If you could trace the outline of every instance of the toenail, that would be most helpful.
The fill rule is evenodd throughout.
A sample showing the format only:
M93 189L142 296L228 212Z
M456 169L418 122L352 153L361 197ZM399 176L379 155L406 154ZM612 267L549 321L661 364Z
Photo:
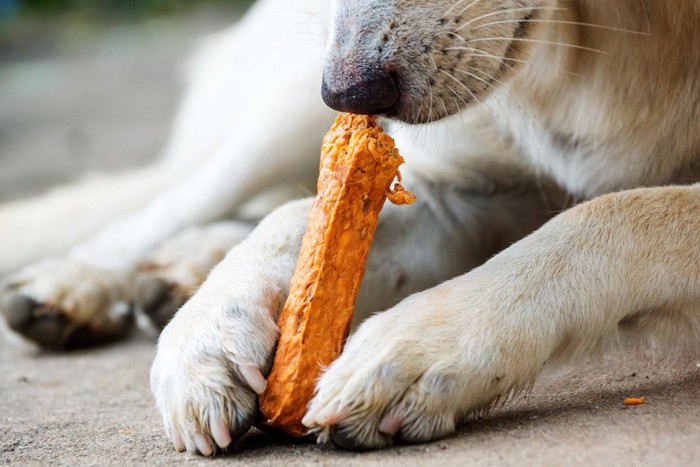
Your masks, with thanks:
M209 456L213 453L213 449L210 442L205 437L205 436L199 433L195 433L194 438L195 444L200 453L204 456Z
M64 343L63 335L64 333L65 320L58 316L45 316L34 320L22 331L23 335L45 347L57 349L63 347Z
M227 427L219 417L215 415L210 421L210 430L216 444L223 449L229 446L232 441L231 436Z
M396 415L390 414L383 417L377 429L382 433L387 434L393 437L399 430L401 426L401 421Z
M317 424L325 426L338 424L342 417L341 411L340 413L339 408L340 403L337 401L332 403L328 406L319 412L316 416L316 420Z
M32 320L34 310L38 304L34 299L24 295L13 295L4 301L2 308L4 312L8 325L12 329L16 331L22 331Z
M251 365L241 365L239 368L240 373L251 388L258 394L262 394L265 390L267 383L259 368L255 366Z
M174 429L172 431L172 441L173 445L178 452L181 452L185 450L185 446L181 436L178 430Z
M148 314L152 314L167 298L171 287L167 282L159 278L150 278L142 280L138 285L138 296L144 311Z

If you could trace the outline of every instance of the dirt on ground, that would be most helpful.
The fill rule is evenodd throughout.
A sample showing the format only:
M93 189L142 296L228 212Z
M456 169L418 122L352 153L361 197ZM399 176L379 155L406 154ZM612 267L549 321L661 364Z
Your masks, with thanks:
M154 341L150 336L138 335L128 341L103 348L62 354L40 352L20 342L4 343L0 357L1 378L0 385L0 461L20 465L133 465L138 464L169 465L177 463L204 465L240 464L281 465L535 465L700 466L700 358L681 354L670 360L659 360L644 352L614 352L599 360L585 361L542 377L531 394L520 396L482 418L466 423L450 438L423 445L403 446L377 452L351 453L302 441L271 437L254 429L229 452L212 460L175 452L166 439L148 387L148 373ZM645 396L646 405L631 407L622 403L626 396Z
M700 466L700 354L681 353L662 358L650 351L614 351L598 359L585 360L543 375L531 393L521 395L484 417L467 422L454 436L429 444L399 447L372 453L350 453L302 441L272 437L254 430L227 453L212 460L174 452L166 440L148 386L148 371L155 339L146 333L137 331L128 341L96 349L67 353L44 353L0 327L0 463L23 465L168 465L182 463L212 466L221 464L300 465L539 465ZM199 37L226 22L219 14L190 19L106 29L87 44L25 57L17 53L0 64L0 202L40 192L52 184L69 181L87 170L121 170L153 159L164 142L180 90L177 67ZM630 408L622 403L626 396L645 396L646 404Z

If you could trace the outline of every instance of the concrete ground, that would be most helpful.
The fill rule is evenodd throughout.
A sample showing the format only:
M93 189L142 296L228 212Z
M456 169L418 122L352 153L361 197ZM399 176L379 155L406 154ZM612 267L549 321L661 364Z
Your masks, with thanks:
M647 351L616 351L596 360L586 360L543 376L531 394L520 396L486 416L462 426L456 435L433 443L362 454L350 453L252 432L227 454L211 460L174 452L167 443L147 385L154 339L139 332L128 341L97 349L60 354L42 352L0 329L0 463L23 465L169 465L179 463L203 465L238 464L283 465L619 465L700 466L700 355L683 353L662 359ZM86 170L117 171L153 159L162 146L179 93L178 65L200 35L223 25L228 16L204 14L185 21L148 22L137 26L109 28L93 35L87 44L42 49L29 55L18 53L0 56L0 202L37 193L53 184L68 181ZM648 400L644 406L625 407L624 396L643 396Z

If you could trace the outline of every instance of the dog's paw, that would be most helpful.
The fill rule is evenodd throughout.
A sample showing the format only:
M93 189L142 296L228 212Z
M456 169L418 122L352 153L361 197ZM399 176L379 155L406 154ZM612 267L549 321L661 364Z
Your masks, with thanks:
M3 288L0 306L10 328L21 335L43 347L54 349L64 349L91 346L115 340L124 336L133 328L134 318L131 306L125 298L124 279L114 272L98 269L66 259L55 259L38 263L25 269L9 279Z
M134 301L151 319L155 325L161 328L165 326L177 311L192 295L205 279L210 270L223 259L227 252L246 237L251 232L251 226L241 223L224 222L201 227L193 227L165 242L138 266L133 283Z
M316 396L312 401L303 423L317 433L319 443L331 442L340 447L356 450L380 448L399 442L413 443L430 441L451 434L459 422L472 413L489 407L495 399L508 394L516 383L506 376L507 369L497 339L484 325L484 319L469 320L461 310L462 305L458 302L443 306L431 291L411 297L390 310L367 320L350 339L341 357L330 366L318 382Z
M248 293L246 298L222 300L220 295L206 292L206 285L181 309L161 333L151 373L151 387L164 422L166 432L177 451L187 450L209 456L219 448L224 449L234 440L245 433L254 421L258 410L257 395L265 389L265 376L269 370L278 333L275 318L284 296L279 291L261 290L256 294Z

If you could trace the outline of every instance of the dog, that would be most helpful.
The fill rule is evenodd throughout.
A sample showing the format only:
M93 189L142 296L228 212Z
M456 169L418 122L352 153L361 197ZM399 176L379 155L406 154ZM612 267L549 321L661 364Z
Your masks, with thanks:
M133 302L163 328L151 372L151 387L173 447L207 456L227 447L253 424L278 335L275 322L287 293L312 199L295 199L274 210L252 229L249 220L298 195L289 185L310 186L321 136L334 116L321 101L337 111L379 115L406 159L404 185L419 197L412 208L384 207L356 309L355 329L339 359L325 369L303 422L321 441L352 449L382 448L397 442L423 442L450 435L460 421L533 384L542 368L600 350L612 342L652 341L667 347L697 347L700 342L700 150L700 39L700 3L666 0L335 0L329 8L323 0L260 0L239 24L212 40L191 65L192 83L162 162L118 179L96 181L0 209L0 224L13 227L0 233L0 262L5 272L23 267L6 282L2 308L11 328L46 347L93 344L125 335L135 319L127 303ZM51 222L81 201L85 215L57 238L23 229L33 221Z

